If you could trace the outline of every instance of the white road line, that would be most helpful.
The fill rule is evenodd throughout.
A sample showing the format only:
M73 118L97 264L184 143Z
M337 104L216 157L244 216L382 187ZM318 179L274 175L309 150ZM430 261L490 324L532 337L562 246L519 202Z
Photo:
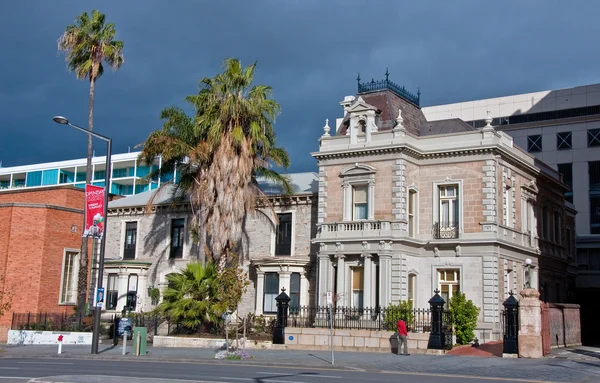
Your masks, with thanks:
M300 373L292 375L295 376L299 377L316 378L324 378L339 379L343 378L341 376L337 376L325 375L315 374ZM280 373L268 372L256 372L256 374L267 375L281 375Z
M72 365L76 363L71 363L53 362L18 362L18 364L37 364L56 365Z
M23 380L28 379L26 380L35 379L32 377L24 377L18 376L20 377L4 376L0 376L0 379L25 379Z
M261 382L280 383L308 383L306 382L297 381L285 380L265 379L261 379ZM250 381L254 381L257 379L247 378L227 377L219 377L219 379L230 380Z

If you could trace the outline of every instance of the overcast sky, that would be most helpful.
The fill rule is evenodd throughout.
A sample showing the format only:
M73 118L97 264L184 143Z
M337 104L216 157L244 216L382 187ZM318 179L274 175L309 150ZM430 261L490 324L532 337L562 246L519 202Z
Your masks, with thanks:
M600 82L599 1L508 1L294 0L184 1L132 0L124 1L38 0L2 1L0 5L0 157L3 167L86 157L86 138L84 134L52 122L52 115L63 114L76 124L87 126L88 82L79 80L67 70L63 54L57 54L56 40L80 12L97 8L116 24L117 38L124 41L125 64L118 72L107 70L97 83L94 131L114 138L114 153L122 153L142 142L152 130L160 128L159 112L162 108L172 105L184 106L183 97L196 92L199 79L219 73L223 58L237 57L246 65L258 60L256 82L271 85L283 111L275 124L278 143L289 151L292 161L291 171L316 171L316 163L309 153L317 150L325 119L335 120L342 112L339 102L346 95L355 94L357 72L365 79L382 79L388 66L390 79L414 92L420 87L422 106L568 87ZM96 142L97 154L104 154L105 143Z

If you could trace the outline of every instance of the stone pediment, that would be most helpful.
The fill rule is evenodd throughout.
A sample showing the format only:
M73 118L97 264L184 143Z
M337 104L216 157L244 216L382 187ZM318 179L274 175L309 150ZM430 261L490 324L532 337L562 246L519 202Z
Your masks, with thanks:
M525 188L534 193L534 194L538 194L539 192L539 190L534 179L528 183L522 186Z
M376 173L376 169L373 167L369 165L357 163L355 163L355 164L351 166L344 169L340 174L341 177L343 177L355 175L359 175L372 174Z
M374 111L379 112L378 108L365 102L362 97L359 97L353 105L348 108L346 112L349 113L358 113L368 111Z

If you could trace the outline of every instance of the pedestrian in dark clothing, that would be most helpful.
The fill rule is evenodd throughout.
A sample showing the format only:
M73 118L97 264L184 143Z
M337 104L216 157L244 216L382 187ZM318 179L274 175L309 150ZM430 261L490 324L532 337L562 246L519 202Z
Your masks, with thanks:
M407 339L408 334L406 325L404 321L400 319L397 323L398 335L398 355L409 355L411 354L408 354ZM404 350L403 354L401 354L401 345L403 345Z

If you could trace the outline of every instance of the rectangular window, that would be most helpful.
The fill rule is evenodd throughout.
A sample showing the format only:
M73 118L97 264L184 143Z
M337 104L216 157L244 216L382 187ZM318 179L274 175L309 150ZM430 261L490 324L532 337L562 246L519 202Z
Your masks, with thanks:
M63 262L62 276L60 298L60 304L76 304L77 286L78 252L74 252L66 251L64 255Z
M278 224L276 233L275 256L291 256L292 230L292 213L280 213L282 214L277 214L279 223Z
M572 189L573 177L573 168L572 163L557 164L557 170L561 176L563 181L571 190L565 192L564 196L566 201L573 203L573 193Z
M263 313L276 313L277 311L276 301L275 299L279 293L279 277L278 273L273 272L265 273L264 280L264 288Z
M409 190L408 199L408 223L409 237L414 238L416 234L417 230L416 208L417 198L417 192L414 190Z
M557 150L562 150L571 149L572 147L572 133L570 132L558 132L557 135Z
M457 269L445 269L441 270L438 270L438 276L440 295L446 301L445 307L447 307L449 301L456 292L460 290L460 271Z
M290 281L290 299L291 297L290 306L290 313L298 313L300 306L301 279L300 273L292 273Z
M170 258L183 258L184 229L185 225L185 219L173 219L171 222L171 235Z
M588 147L595 147L600 146L600 129L589 129L587 132L587 139Z
M106 300L106 310L113 310L117 309L118 293L118 274L109 274L108 277L107 289Z
M408 301L412 303L412 307L416 306L415 305L416 297L416 275L414 274L409 274L408 281Z
M125 240L124 253L123 259L135 259L136 248L137 232L137 222L126 222Z
M600 234L600 161L588 161L589 185L590 215L590 234Z
M361 267L353 267L352 270L352 307L362 309L363 307L363 297L364 275L364 269Z
M434 234L438 238L458 238L459 218L459 212L458 185L444 185L439 187L438 191L439 193L439 219Z
M137 303L138 278L138 274L130 274L128 278L127 298L126 305L128 311L135 311Z
M559 212L555 211L554 214L553 220L554 234L554 239L553 237L554 242L561 244L561 233L560 226L561 228L560 216Z
M364 220L368 218L368 188L365 184L365 186L353 186L353 220Z
M534 152L541 152L542 150L542 135L529 135L527 141L527 151L531 153Z

